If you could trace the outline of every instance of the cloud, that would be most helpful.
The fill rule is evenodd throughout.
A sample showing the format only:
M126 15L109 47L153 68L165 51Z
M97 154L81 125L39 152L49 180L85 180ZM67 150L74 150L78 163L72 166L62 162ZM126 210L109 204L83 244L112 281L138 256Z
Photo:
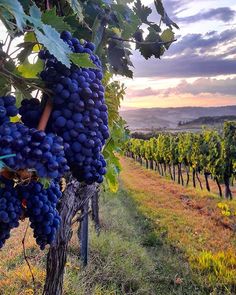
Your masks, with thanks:
M187 34L177 42L171 45L170 49L165 54L161 60L150 59L145 62L138 52L134 52L133 61L135 68L134 72L136 77L158 77L165 78L200 77L236 74L236 29L229 29L219 33L212 31L206 34Z
M185 93L194 95L198 95L204 93L215 94L219 94L232 96L236 98L236 78L218 79L205 78L201 78L199 79L198 79L192 83L188 83L187 81L183 81L178 85L165 91L165 94L169 95L174 94L180 94Z
M155 90L150 87L149 87L142 89L134 90L131 88L128 89L126 95L128 97L141 97L154 96L160 94L160 91L159 90Z
M196 80L192 83L190 83L184 80L175 87L160 90L149 87L144 89L136 90L129 89L128 97L142 97L155 96L170 97L172 96L190 94L195 96L199 96L207 94L215 95L232 96L236 99L236 77L234 78L220 79L204 78L200 78Z
M135 77L156 77L162 78L201 77L224 75L236 74L236 58L226 59L220 58L217 56L211 56L189 55L186 56L181 56L174 58L166 58L158 61L151 59L145 62L144 66L143 62L134 63L136 67L135 70Z
M198 49L202 53L206 51L209 53L209 50L214 50L214 55L215 53L215 47L217 46L221 49L230 42L231 44L232 40L236 39L236 29L229 29L219 33L215 32L217 31L212 31L204 35L202 34L188 34L186 35L176 43L171 46L170 49L166 52L166 56L168 56L175 55L180 53L182 54L185 52L197 52Z
M236 11L228 7L219 7L217 8L213 8L206 11L200 12L190 16L184 17L177 17L177 22L188 23L193 23L201 21L216 20L224 22L229 22L235 19Z
M230 22L234 19L236 15L236 11L229 7L216 7L220 5L225 5L224 1L219 2L218 0L210 0L207 2L211 1L214 8L209 9L204 11L204 6L205 0L197 0L198 6L195 7L199 9L200 7L201 11L194 14L183 17L179 16L180 14L189 10L195 4L194 1L184 0L165 0L163 2L165 9L167 13L175 22L180 23L196 23L194 22L213 20L225 22L225 23ZM150 5L154 13L151 15L155 16L155 4ZM228 6L230 3L228 0Z

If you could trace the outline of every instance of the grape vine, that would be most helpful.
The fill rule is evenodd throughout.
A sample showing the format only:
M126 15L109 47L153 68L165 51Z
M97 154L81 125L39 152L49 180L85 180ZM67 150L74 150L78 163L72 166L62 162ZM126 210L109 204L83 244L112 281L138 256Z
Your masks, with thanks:
M175 40L173 27L179 28L168 16L161 1L154 1L157 14L157 24L148 19L153 10L142 4L141 0L117 1L93 0L89 1L65 0L55 1L51 0L43 1L18 0L12 1L1 0L0 5L0 18L7 32L6 40L1 43L0 50L0 147L2 193L0 199L0 247L2 247L12 228L18 226L19 220L29 218L37 242L41 249L50 244L47 263L47 273L44 294L62 294L63 277L68 245L71 235L71 225L74 217L82 223L87 217L90 197L98 204L95 198L99 186L103 181L112 191L116 191L118 186L117 176L121 166L115 152L120 152L123 142L127 140L127 133L123 119L119 116L118 109L125 92L124 86L113 80L113 75L118 74L129 77L133 77L130 43L135 43L142 56L146 59L153 57L160 58ZM66 186L63 195L58 186L62 176L66 178ZM20 41L15 49L12 41L19 37ZM146 38L142 30L144 24L149 33ZM83 218L76 216L79 211Z
M163 133L154 138L147 140L132 138L124 145L124 153L142 164L144 159L146 163L146 168L155 169L163 176L168 176L173 180L177 180L178 183L184 185L183 171L187 172L185 184L188 185L190 180L190 172L192 172L192 178L193 186L196 187L198 182L201 189L204 187L199 177L200 173L204 176L207 190L210 191L209 176L215 181L218 187L220 196L223 197L221 185L223 183L225 187L225 197L232 200L232 193L230 187L230 183L232 183L236 175L235 162L236 164L236 151L235 147L236 141L236 122L224 122L224 128L223 135L213 130L204 130L200 133L189 133L171 134Z

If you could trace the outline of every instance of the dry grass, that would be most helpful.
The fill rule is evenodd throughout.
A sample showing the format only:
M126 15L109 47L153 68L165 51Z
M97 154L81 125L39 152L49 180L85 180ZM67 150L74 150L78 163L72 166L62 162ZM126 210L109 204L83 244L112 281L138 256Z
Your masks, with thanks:
M153 221L156 225L156 229L163 232L163 237L166 237L171 243L184 251L188 256L194 267L207 273L210 281L214 282L218 281L219 284L235 284L236 266L236 257L235 253L236 247L236 239L234 229L236 222L234 213L236 210L236 201L223 201L216 196L204 190L200 191L193 188L186 188L179 185L170 180L160 177L156 172L147 170L131 160L127 159L121 158L122 168L121 179L124 184L125 188L129 189L133 198L137 201L140 211ZM224 261L224 269L216 270L212 265L220 256ZM217 205L220 203L225 205L233 213L228 216L222 213L223 210ZM207 260L208 266L201 264L205 252L212 256Z

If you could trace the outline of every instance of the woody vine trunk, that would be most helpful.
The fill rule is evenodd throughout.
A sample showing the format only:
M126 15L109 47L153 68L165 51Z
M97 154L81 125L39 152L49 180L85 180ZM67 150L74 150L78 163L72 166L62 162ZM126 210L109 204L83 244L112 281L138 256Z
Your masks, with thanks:
M61 225L58 231L56 238L54 242L51 246L48 253L47 262L46 279L43 294L46 295L59 295L63 294L63 283L65 266L67 258L67 254L68 246L70 240L72 236L72 229L71 227L73 218L79 210L81 210L84 204L93 196L96 191L96 185L86 185L80 183L69 174L67 181L67 187L63 194L58 206L58 210L62 220Z

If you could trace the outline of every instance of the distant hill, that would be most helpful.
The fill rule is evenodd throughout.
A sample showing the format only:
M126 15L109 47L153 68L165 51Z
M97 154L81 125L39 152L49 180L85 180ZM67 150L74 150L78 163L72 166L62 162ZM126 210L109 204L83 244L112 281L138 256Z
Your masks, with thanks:
M121 111L120 113L127 123L131 131L143 131L147 132L152 130L161 129L172 129L177 128L180 121L182 122L191 121L199 118L200 117L206 117L229 116L236 116L236 105L231 106L213 107L189 107L167 108L146 108L131 110Z
M201 125L199 126L206 125L210 125L221 124L225 122L226 121L236 121L236 115L234 116L212 116L200 117L196 119L189 121L182 122L181 120L178 125L179 126L185 126L194 125L194 126Z

